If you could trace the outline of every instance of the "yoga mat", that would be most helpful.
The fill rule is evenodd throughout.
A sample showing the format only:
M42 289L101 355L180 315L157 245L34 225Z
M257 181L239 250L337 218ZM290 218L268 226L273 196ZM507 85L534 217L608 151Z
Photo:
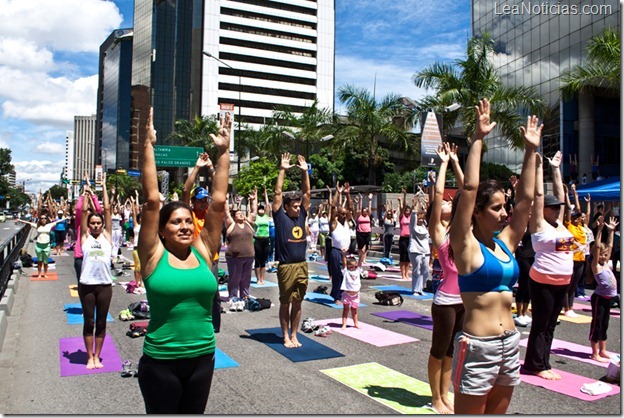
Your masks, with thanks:
M613 388L610 392L603 394L594 396L581 392L580 389L585 383L593 383L598 380L555 369L550 369L563 377L559 380L547 380L531 374L525 374L521 368L520 377L522 382L547 389L559 393L575 398L587 401L593 401L620 393L620 387L616 385L608 385Z
M423 291L423 295L413 295L416 299L421 300L432 300L434 296L434 294L426 292Z
M265 279L263 284L259 284L257 283L257 279L252 279L251 287L256 288L263 288L274 287L278 287L278 284L274 282L268 281Z
M577 318L568 317L562 314L558 315L558 320L565 321L577 324L587 324L591 323L592 318L590 316L579 314L579 317Z
M30 276L30 280L33 281L53 281L58 280L58 276L57 273L49 270L48 271L45 278L43 277L39 278L37 277L38 273L36 272L32 273Z
M350 388L402 414L436 414L427 404L431 402L431 392L429 384L373 362L350 366L321 370L319 371Z
M329 283L330 281L330 280L329 276L325 275L313 275L309 276L309 278L310 281L320 282Z
M105 335L104 342L100 358L104 367L100 369L87 369L86 367L88 356L85 350L84 340L82 336L77 337L61 338L59 340L60 376L62 377L89 374L119 372L122 370L122 361L116 348L113 340L110 335Z
M230 368L239 367L239 364L224 353L220 349L216 348L215 353L215 369Z
M370 314L377 316L390 320L407 324L415 326L429 330L433 330L433 322L431 316L429 316L410 311L402 310L393 311L372 313Z
M73 297L79 297L78 290L78 286L74 284L75 285L69 285L70 296Z
M603 363L591 359L591 348L588 342L587 346L556 339L553 339L550 352L557 355L590 364L604 367L608 367L609 362ZM519 341L521 346L526 347L528 343L528 339L523 339Z
M317 340L314 340L300 333L297 334L297 338L303 347L293 348L288 348L283 345L283 341L281 328L277 327L275 328L270 328L252 329L246 330L255 340L265 344L290 360L294 362L299 362L317 360L338 357L343 357L344 355L316 341L324 337L312 337Z
M588 305L574 302L573 306L573 310L578 313L581 312L588 313L586 314L591 315L591 305ZM616 317L620 317L620 310L613 308L610 311L610 315Z
M397 292L403 296L405 297L405 296L413 298L417 298L418 295L414 295L411 289L406 288L402 286L394 285L383 285L381 286L370 286L373 288L384 291L393 291Z
M65 304L64 309L66 313L69 325L82 324L84 323L84 320L82 312L82 307L80 303L76 303L74 304ZM112 316L107 312L107 322L111 322L114 321Z
M353 326L353 322L350 317L347 321L347 328L342 329L342 318L334 318L336 319L316 320L314 324L323 325L328 325L332 331L378 347L383 347L414 342L420 341L411 337L358 321L359 329Z
M390 274L383 272L376 272L377 274L377 278L381 278L381 279L397 281L406 283L410 281L404 279L399 275Z

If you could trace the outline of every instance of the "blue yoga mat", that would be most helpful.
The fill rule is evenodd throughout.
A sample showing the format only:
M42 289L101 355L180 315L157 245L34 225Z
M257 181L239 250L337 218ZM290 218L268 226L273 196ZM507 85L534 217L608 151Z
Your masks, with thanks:
M239 367L239 364L228 356L222 351L216 347L215 356L215 369L230 368Z
M338 309L343 309L343 305L339 305L335 303L333 297L330 295L318 293L311 292L307 292L304 298L304 300L311 302L316 303L322 304L326 306ZM360 302L359 307L363 307L368 306L365 304Z
M271 282L266 280L265 279L264 284L258 284L257 281L257 277L256 279L255 277L251 279L251 287L256 288L279 287L278 286L278 284L274 282Z
M82 324L84 323L84 320L82 312L82 307L80 303L74 304L65 304L64 309L66 313L69 325ZM107 322L113 322L114 320L110 313L107 313Z
M310 277L309 275L309 280L318 282L322 282L329 283L330 281L330 277L327 275L311 275Z
M415 299L424 300L433 298L433 294L427 293L421 296L419 295L414 295L411 290L412 289L407 288L397 285L384 285L380 286L370 286L376 289L386 291L393 291L397 292L403 296L406 296Z
M265 344L290 360L294 362L299 362L324 359L338 357L343 357L344 355L300 333L297 334L297 337L302 346L298 348L287 348L283 345L283 341L281 328L278 327L274 328L266 328L246 330L251 336L255 340ZM323 337L313 337L320 340Z

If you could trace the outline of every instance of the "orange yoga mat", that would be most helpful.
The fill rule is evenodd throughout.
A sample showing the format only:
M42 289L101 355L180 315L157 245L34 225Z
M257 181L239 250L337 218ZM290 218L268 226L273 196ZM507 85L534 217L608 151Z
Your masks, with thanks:
M33 281L51 281L58 280L58 276L56 272L48 271L45 278L43 277L38 277L37 278L38 274L37 272L31 274L30 276L30 280Z

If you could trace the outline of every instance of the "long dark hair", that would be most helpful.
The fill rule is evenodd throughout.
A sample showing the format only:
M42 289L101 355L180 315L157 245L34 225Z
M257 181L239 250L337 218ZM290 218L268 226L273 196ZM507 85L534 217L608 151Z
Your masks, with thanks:
M181 208L185 209L192 213L192 210L190 206L182 201L172 201L166 204L160 209L159 216L159 229L164 227L167 223L171 216L174 211Z

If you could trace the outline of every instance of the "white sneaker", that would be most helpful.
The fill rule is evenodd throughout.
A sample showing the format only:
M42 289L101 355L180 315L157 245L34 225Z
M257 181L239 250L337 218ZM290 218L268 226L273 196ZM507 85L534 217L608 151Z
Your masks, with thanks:
M238 304L236 298L231 298L229 302L229 311L236 311L237 309Z
M523 315L518 317L514 318L514 322L516 326L525 327L526 327L528 323L526 321Z
M236 305L236 310L240 312L241 312L245 310L245 301L243 300L239 300Z
M568 310L564 315L567 317L573 318L577 318L580 316L577 314L572 310Z
M532 322L532 317L528 316L529 315L524 315L523 317L527 323L527 324L531 324Z

